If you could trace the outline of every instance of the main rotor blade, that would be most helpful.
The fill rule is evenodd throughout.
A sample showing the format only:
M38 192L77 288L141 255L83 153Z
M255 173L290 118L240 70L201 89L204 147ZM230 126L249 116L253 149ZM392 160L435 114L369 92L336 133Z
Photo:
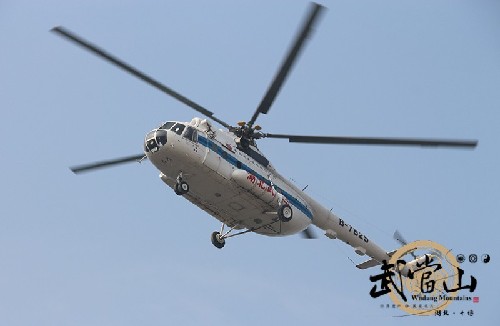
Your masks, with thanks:
M139 155L134 155L110 160L102 161L71 167L70 168L73 173L77 174L103 168L132 162L136 162L144 158L146 156L143 154L137 154Z
M315 233L314 232L311 227L307 227L309 228L304 229L301 234L304 239L316 239L317 237Z
M188 106L207 117L217 122L227 128L231 127L227 123L215 117L212 112L182 95L142 72L114 56L108 53L102 49L71 32L63 27L59 26L52 29L53 32L73 42L100 57L140 79L152 86L183 103Z
M252 117L248 124L251 127L255 122L260 113L267 114L289 73L306 39L311 32L316 21L324 7L315 3L311 3L309 10L308 15L294 41L286 57L274 78L261 102Z
M477 146L478 140L462 140L440 139L429 139L407 138L382 138L360 137L346 137L324 136L306 136L296 135L274 134L264 134L263 137L272 138L280 138L287 139L291 142L298 143L338 144L363 145L378 145L401 146L412 146L435 147L473 148Z

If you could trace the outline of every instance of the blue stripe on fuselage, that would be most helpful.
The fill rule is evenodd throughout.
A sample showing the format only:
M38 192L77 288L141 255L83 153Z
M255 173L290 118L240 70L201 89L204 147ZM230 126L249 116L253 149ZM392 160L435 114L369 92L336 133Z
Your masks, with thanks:
M226 161L232 165L238 168L246 171L254 175L260 180L269 186L271 185L271 182L249 167L241 162L241 167L237 166L238 161L235 157L228 153L220 146L216 143L211 140L204 137L198 134L198 142L209 149L213 150L214 146L218 155ZM279 192L285 196L289 203L296 207L309 218L312 220L313 216L312 212L302 203L296 198L291 195L282 189L274 185L274 186ZM228 155L222 155L223 152Z

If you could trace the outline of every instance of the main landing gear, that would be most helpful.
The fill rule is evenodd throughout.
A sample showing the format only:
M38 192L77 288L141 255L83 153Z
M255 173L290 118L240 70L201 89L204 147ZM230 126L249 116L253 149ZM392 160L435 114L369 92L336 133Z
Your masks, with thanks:
M214 246L219 249L221 249L224 247L225 243L225 239L221 236L220 232L219 232L216 231L211 234L211 241Z
M187 182L183 181L182 176L182 171L178 176L176 180L176 183L174 187L174 191L178 196L183 195L189 192L189 186Z
M293 211L291 207L288 203L283 195L279 192L277 192L278 200L278 208L277 213L279 220L283 222L290 222L293 216Z
M222 223L220 231L216 231L211 234L211 241L214 246L219 249L222 249L225 245L225 239L228 238L247 233L256 230L256 228L248 229L247 230L232 234L230 233L234 230L235 226L231 227L228 231L224 232L225 225L226 224Z
M234 230L234 226L229 229L228 231L224 232L224 229L225 225L223 222L221 226L220 232L216 231L211 234L211 241L214 246L219 249L223 248L225 244L225 239L234 236L252 231L253 230L248 230L234 234L230 233Z
M235 226L231 227L228 231L224 232L225 225L223 222L220 231L216 231L211 234L211 242L216 248L221 249L224 247L226 242L225 239L257 230L268 226L278 222L288 222L292 219L293 215L293 211L290 205L286 203L282 203L276 212L271 212L271 214L275 214L279 217L273 219L270 223L265 224L258 227L245 230L237 233L231 234L235 227Z
M277 212L279 219L283 222L288 222L292 219L293 215L293 211L290 205L286 204L281 204L283 205L280 205Z

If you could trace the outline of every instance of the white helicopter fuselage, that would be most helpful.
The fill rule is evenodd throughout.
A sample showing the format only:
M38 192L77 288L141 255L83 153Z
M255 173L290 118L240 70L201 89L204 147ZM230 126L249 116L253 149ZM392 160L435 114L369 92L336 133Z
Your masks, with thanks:
M189 123L179 122L169 122L147 134L145 141L145 152L148 158L159 171L161 180L174 189L180 179L189 184L189 191L182 195L188 200L231 228L238 229L246 229L259 234L270 236L285 236L301 232L312 224L324 230L326 236L332 239L338 238L354 248L357 254L371 256L376 262L389 261L389 254L369 239L367 235L345 222L280 175L258 149L252 145L245 151L237 146L235 135L230 132L214 129L209 121L195 118ZM292 208L293 216L290 220L285 222L278 218L277 210L284 202Z
M311 224L323 230L328 238L341 240L353 247L358 255L369 255L371 259L358 265L358 268L368 268L388 260L394 252L388 253L376 244L365 234L331 212L279 174L255 145L255 140L263 138L277 138L299 143L425 146L440 146L474 148L477 144L476 140L358 137L318 136L261 133L255 124L260 114L267 114L285 81L305 42L309 37L324 6L312 2L307 15L281 65L250 120L238 123L238 127L233 126L216 117L212 112L79 36L60 26L54 27L52 31L138 78L229 130L215 130L209 121L195 118L190 123L168 122L146 135L144 151L147 157L160 172L160 178L177 193L222 222L221 231L212 233L211 240L215 247L222 248L225 244L225 239L242 233L251 232L269 236L285 236L304 231L305 235L311 238L308 228ZM70 168L74 174L144 159L142 153L111 160L96 162ZM230 229L224 232L226 224Z

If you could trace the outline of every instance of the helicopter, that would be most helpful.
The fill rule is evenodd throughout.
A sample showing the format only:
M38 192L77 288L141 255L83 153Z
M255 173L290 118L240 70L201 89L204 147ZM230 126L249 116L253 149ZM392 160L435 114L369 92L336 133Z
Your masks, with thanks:
M184 198L221 222L221 228L211 234L211 242L218 249L224 248L227 239L250 232L271 237L280 237L301 233L306 238L315 238L311 225L323 230L326 237L341 240L353 248L356 254L371 257L366 261L356 266L361 269L372 267L389 260L394 251L388 252L371 240L366 233L355 227L322 205L279 173L257 146L257 142L267 138L285 139L292 143L438 147L457 148L476 148L478 140L399 138L354 137L297 135L267 133L255 122L263 114L267 114L325 8L318 3L311 3L301 26L264 96L249 120L232 125L216 117L214 113L118 58L61 26L54 27L51 31L72 42L143 81L193 109L205 118L196 117L187 122L171 120L163 123L146 134L143 153L71 167L71 171L76 174L148 159L159 171L159 177L177 195ZM394 235L404 245L401 234ZM220 130L214 126L214 122L225 128Z

